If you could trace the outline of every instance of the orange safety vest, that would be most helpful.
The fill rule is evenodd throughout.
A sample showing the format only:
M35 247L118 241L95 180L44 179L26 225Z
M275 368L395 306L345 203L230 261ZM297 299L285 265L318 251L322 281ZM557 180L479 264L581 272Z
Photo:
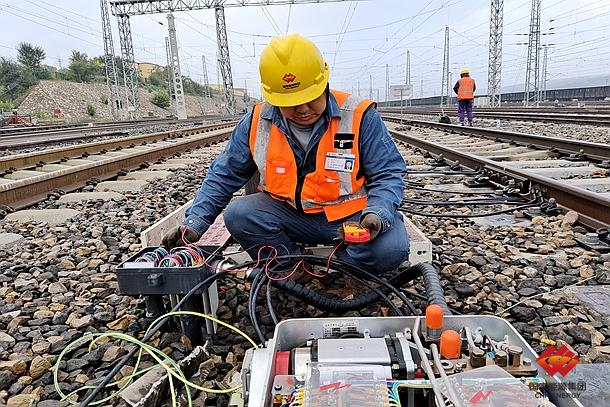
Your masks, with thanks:
M474 86L475 82L473 78L467 77L463 77L459 79L459 86L457 96L457 100L463 100L474 99Z
M367 108L373 104L371 100L361 99L347 93L331 90L340 108L340 117L332 117L326 131L321 137L317 147L315 171L305 174L300 174L293 151L284 133L269 120L261 118L263 114L271 106L263 102L254 107L249 137L250 150L260 173L259 190L269 193L273 198L284 201L304 213L317 213L324 212L329 222L349 216L366 208L367 195L364 183L366 178L360 173L359 134L362 117ZM326 169L333 168L344 163L344 170ZM342 135L334 139L338 132ZM348 140L353 136L353 141Z

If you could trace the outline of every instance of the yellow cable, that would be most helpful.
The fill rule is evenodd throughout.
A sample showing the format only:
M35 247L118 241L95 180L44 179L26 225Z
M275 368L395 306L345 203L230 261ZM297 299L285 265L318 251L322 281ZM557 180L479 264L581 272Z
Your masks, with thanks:
M118 381L109 384L109 386L117 385L121 382L126 382L117 392L104 399L91 403L93 405L105 402L115 397L130 384L134 377L155 367L155 366L141 370L138 369L143 351L147 353L167 372L172 400L172 406L176 406L177 404L174 384L172 376L182 382L186 387L188 405L191 406L192 402L189 387L209 393L220 394L231 393L243 387L240 385L227 389L212 389L200 386L187 380L176 362L163 352L129 335L118 332L111 332L100 334L89 334L72 342L65 347L60 354L54 368L54 384L57 392L64 401L77 392L84 389L93 388L93 386L84 386L66 395L59 389L58 376L58 372L60 363L63 357L73 346L75 348L90 340L89 352L95 344L103 338L115 338L138 345L140 348L136 364L132 373ZM256 348L260 347L246 333L235 327L227 323L209 315L191 311L174 311L161 316L154 321L147 330L145 336L154 325L160 320L171 316L188 315L200 317L207 319L232 330L240 335ZM68 400L69 404L76 404L78 403ZM166 362L171 365L166 365Z

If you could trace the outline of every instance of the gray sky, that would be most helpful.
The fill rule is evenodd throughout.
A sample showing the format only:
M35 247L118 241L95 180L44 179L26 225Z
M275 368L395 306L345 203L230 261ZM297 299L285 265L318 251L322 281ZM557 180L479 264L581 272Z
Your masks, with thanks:
M331 83L335 88L356 92L359 82L362 96L368 96L370 74L373 80L373 97L384 100L386 68L388 63L391 84L404 83L406 50L411 51L411 77L416 97L420 97L422 79L424 96L438 95L440 91L445 24L450 27L450 57L453 80L457 79L459 70L468 67L484 92L486 86L489 32L490 0L370 0L366 1L307 5L227 8L225 12L229 34L231 61L235 87L243 87L246 80L250 93L259 96L258 59L261 50L273 35L296 32L308 36L320 47L331 68ZM0 56L15 57L15 45L23 40L42 46L47 54L45 64L66 66L72 49L82 50L91 56L103 54L98 0L0 0ZM542 44L550 44L548 64L549 80L610 73L610 0L542 0L542 33L554 33L542 36ZM175 13L183 74L203 82L201 56L206 55L210 82L217 82L215 22L213 9ZM502 86L524 83L527 46L518 43L527 43L531 0L505 0ZM131 23L136 60L165 64L164 38L167 34L167 20L164 14L133 16ZM114 33L115 52L120 52L115 18L111 16Z

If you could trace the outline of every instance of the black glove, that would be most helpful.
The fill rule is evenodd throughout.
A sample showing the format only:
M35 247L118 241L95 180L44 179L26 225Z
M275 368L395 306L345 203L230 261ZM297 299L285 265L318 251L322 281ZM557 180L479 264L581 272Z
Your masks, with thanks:
M182 225L171 228L163 237L162 240L162 245L165 249L170 250L176 247L180 246L184 246L188 244L192 244L196 243L201 238L197 231L185 225Z
M382 222L379 216L373 213L368 213L361 219L360 226L369 230L371 242L378 235L382 228ZM345 236L343 226L342 224L337 231L338 236L334 240L344 242L345 240Z
M367 213L362 219L360 223L361 226L368 229L370 234L370 241L374 240L382 230L382 222L381 218L377 215L373 213Z

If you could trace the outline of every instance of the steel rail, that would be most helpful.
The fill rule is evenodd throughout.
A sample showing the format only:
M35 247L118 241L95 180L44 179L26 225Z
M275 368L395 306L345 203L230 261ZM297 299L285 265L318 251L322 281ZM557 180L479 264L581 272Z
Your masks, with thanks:
M227 116L213 115L207 116L199 116L190 118L186 120L179 120L175 118L154 118L115 122L98 122L84 123L36 125L32 126L14 127L10 126L0 127L0 139L5 135L15 135L21 133L33 133L57 130L96 129L104 127L112 128L132 125L136 126L162 124L171 124L190 123L205 120L218 120L224 118L228 118ZM229 118L234 120L234 117Z
M479 127L468 127L456 125L425 121L406 119L402 119L390 116L382 116L384 120L393 122L437 129L457 134L478 136L499 141L513 142L534 148L545 149L566 154L577 154L582 153L588 158L592 160L602 161L610 159L610 144L594 143L579 140L575 140L514 132L510 131Z
M152 125L178 124L177 120L173 120L158 121L154 123L118 123L99 126L89 126L76 128L50 129L37 130L26 133L21 133L5 135L0 135L0 149L4 149L8 150L13 149L55 143L64 141L85 139L106 136L127 134L127 130L130 130ZM203 123L201 119L188 119L178 123L184 124L195 125Z
M56 161L107 151L131 147L137 145L144 145L148 143L153 143L186 135L226 128L233 127L236 122L224 122L184 129L160 132L100 141L92 143L81 144L45 150L39 152L18 154L4 157L0 157L0 171L14 170L19 169L25 169Z
M16 127L9 126L0 128L0 139L7 135L14 135L22 133L34 133L47 131L89 129L106 128L110 128L133 125L151 125L177 122L177 119L173 118L154 118L140 120L117 122L99 122L63 124L39 125Z
M113 156L90 163L82 164L36 176L6 183L0 185L0 204L15 209L21 209L46 198L49 193L56 190L61 190L65 192L72 191L85 186L87 182L93 178L102 180L116 177L119 171L136 169L146 162L153 161L198 147L205 146L227 139L234 127L222 124L218 130L205 129L193 130L181 130L173 132L174 139L183 138L185 140L173 140L172 145L149 146L145 149L136 149L132 152L118 156Z
M487 107L475 107L476 110L480 112L493 112L518 113L535 114L539 113L558 114L610 114L610 105L598 105L600 106L583 107L579 108L574 106L558 107L549 106L543 107L504 106L499 108ZM403 111L415 112L430 111L439 112L443 110L447 111L447 109L440 109L437 105L431 106L409 106L403 105ZM400 109L400 106L380 106L380 109ZM457 103L449 107L457 109Z
M536 121L554 123L574 124L600 126L610 126L610 115L578 115L567 113L554 114L534 113L529 114L525 113L511 112L496 112L476 111L476 117L494 119L501 119L525 121ZM403 111L402 114L428 115L432 116L442 113L440 110L424 111ZM393 113L394 114L399 113L399 108L382 108L381 112Z
M456 161L463 165L472 169L480 168L504 175L519 180L529 180L533 186L538 187L546 199L555 198L558 204L565 208L576 211L581 215L579 220L584 224L592 228L607 227L610 223L610 198L587 190L570 185L564 181L560 181L539 175L534 172L514 167L501 162L494 161L449 147L428 141L394 130L389 130L390 134L398 140L436 155L442 154L445 159Z

